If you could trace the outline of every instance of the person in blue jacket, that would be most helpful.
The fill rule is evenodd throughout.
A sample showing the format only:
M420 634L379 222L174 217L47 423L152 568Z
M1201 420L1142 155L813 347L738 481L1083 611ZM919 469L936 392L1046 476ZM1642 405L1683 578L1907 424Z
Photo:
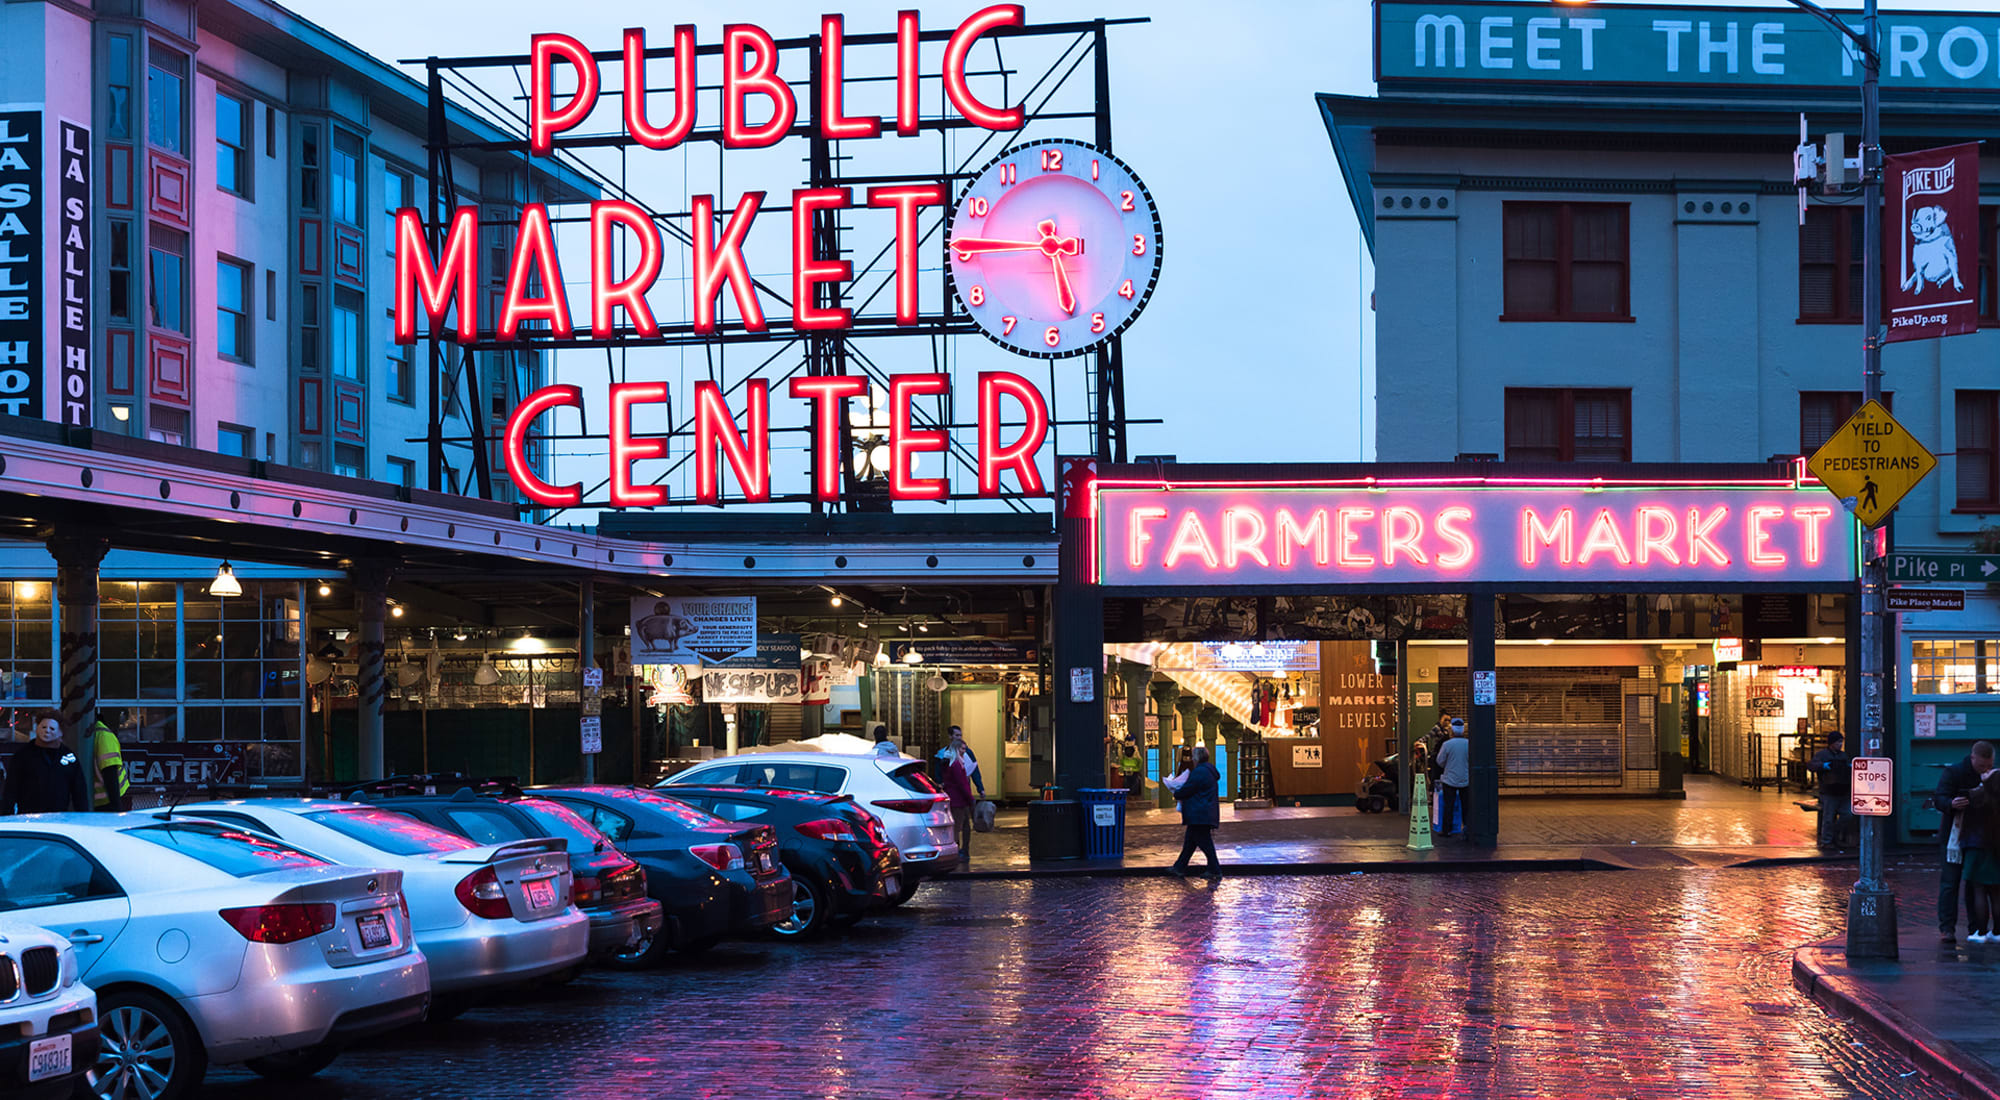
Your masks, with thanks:
M1220 878L1220 866L1212 838L1213 830L1219 823L1219 771L1211 764L1207 747L1197 745L1193 750L1193 762L1177 792L1185 830L1184 848L1171 870L1175 875L1184 877L1188 874L1191 857L1199 847L1206 859L1206 874L1212 878Z

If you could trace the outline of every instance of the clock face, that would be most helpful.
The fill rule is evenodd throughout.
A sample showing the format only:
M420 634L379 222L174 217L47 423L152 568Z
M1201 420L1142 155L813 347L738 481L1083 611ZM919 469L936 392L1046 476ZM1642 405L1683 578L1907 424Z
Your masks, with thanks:
M1117 335L1135 319L1150 297L1161 267L1160 219L1146 187L1122 161L1083 142L1055 139L1013 147L982 168L961 196L950 222L948 269L957 299L991 341L1019 354L1050 359L1086 353Z

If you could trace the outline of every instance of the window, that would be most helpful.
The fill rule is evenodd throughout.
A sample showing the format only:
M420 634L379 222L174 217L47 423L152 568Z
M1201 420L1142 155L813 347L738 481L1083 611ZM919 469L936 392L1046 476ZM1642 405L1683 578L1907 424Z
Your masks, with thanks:
M299 204L302 208L308 210L317 210L320 205L320 188L321 168L319 127L311 125L301 127Z
M345 444L336 444L334 451L334 467L333 472L341 476L358 478L364 476L365 455L361 448Z
M274 107L267 104L264 111L265 148L267 158L275 158L277 150L277 113Z
M154 47L148 73L148 139L153 145L171 153L182 154L185 150L185 119L184 88L186 77L186 59L180 55Z
M357 808L308 813L302 816L370 847L397 855L424 855L462 850L474 846L471 841L410 817L383 809Z
M615 843L621 843L630 838L634 824L631 819L608 809L588 803L559 798L549 800L558 803L573 812Z
M277 278L275 270L267 270L265 284L266 293L265 298L265 313L267 321L276 321Z
M733 763L701 769L674 777L673 783L695 785L735 785L741 783L742 765Z
M189 435L189 414L185 410L156 404L151 407L148 417L147 439L177 446L186 446Z
M107 137L118 139L129 139L131 135L132 91L132 38L127 35L110 35L107 42Z
M251 107L247 102L225 92L218 92L215 105L216 173L218 187L245 197L249 196L250 119Z
M546 835L565 839L568 850L573 853L591 853L606 839L604 835L569 808L557 802L538 798L530 798L513 803L515 808L529 815L546 831Z
M252 362L251 292L253 277L250 266L233 260L219 257L217 263L216 287L217 291L217 352L224 357L246 363Z
M344 288L335 288L332 342L332 371L338 377L359 381L363 378L360 359L362 329L361 320L362 299L359 293Z
M187 251L187 234L154 225L151 229L149 257L149 323L155 328L182 334L187 333L185 272Z
M127 835L167 848L238 878L276 871L331 866L328 861L299 850L273 838L257 835L226 825L208 822L176 821L124 830Z
M1957 390L1956 395L1956 507L1961 510L2000 511L2000 446L1996 446L1996 438L2000 433L2000 390Z
M39 704L53 705L55 695L54 634L52 586L47 580L0 582L0 701L0 705L27 709Z
M449 808L443 813L450 827L483 846L528 838L526 831L503 810L482 808Z
M254 457L253 452L255 434L253 429L229 424L218 424L217 453L228 456L246 458Z
M349 225L359 225L360 141L356 136L336 131L332 163L330 200L332 216Z
M1503 204L1504 292L1503 321L1629 321L1628 205L1609 203L1545 203L1511 202Z
M1857 206L1815 206L1808 209L1806 219L1799 232L1799 320L1808 321L1859 323L1863 292L1863 211Z
M753 764L746 766L750 784L757 786L796 790L807 790L825 793L839 793L846 783L846 770L838 767L789 763Z
M1911 643L1911 692L1917 695L1985 694L2000 691L2000 639L1913 639Z
M53 838L13 835L0 840L0 911L40 908L83 901L94 897L117 896L121 893L109 875L70 844Z
M109 225L109 300L107 306L111 320L129 323L132 319L132 223L127 221L112 221Z
M1508 388L1505 393L1505 458L1509 461L1630 461L1630 391L1605 389L1538 389Z
M1800 391L1800 455L1811 456L1853 415L1862 402L1860 393L1852 391ZM1893 392L1883 392L1881 401L1885 408L1893 410Z
M393 312L390 312L389 330L392 334L391 340L387 347L386 360L387 377L385 381L390 399L406 405L414 403L413 345L399 344L393 339Z
M392 166L385 169L384 177L384 229L382 243L384 250L393 254L396 247L396 223L398 209L414 205L416 193L414 178L411 173Z
M394 457L389 457L388 462L392 482L406 490L415 488L415 464L413 460Z
M2000 233L2000 206L1979 206L1978 267L1977 285L1979 316L1982 325L2000 324L2000 263L1996 262L1996 233Z
M321 331L321 291L319 285L307 284L301 287L300 312L300 337L299 360L302 370L317 371L320 366Z

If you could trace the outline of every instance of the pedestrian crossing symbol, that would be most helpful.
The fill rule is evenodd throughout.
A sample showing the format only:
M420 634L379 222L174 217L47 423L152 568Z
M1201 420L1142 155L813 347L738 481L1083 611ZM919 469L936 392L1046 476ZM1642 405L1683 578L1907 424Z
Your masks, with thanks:
M1903 496L1936 467L1937 459L1876 400L1866 401L1808 460L1808 470L1833 492L1866 528L1880 527Z

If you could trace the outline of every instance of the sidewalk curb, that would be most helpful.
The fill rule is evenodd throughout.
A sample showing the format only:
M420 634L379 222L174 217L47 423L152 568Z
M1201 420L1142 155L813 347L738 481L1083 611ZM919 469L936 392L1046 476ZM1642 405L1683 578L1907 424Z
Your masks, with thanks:
M1836 972L1827 960L1845 957L1841 940L1831 939L1797 948L1792 959L1793 986L1833 1016L1858 1023L1938 1081L1969 1100L2000 1100L2000 1074L1973 1058L1956 1045L1932 1034L1928 1029L1887 1002L1866 992L1858 983Z
M1362 874L1413 874L1455 872L1559 872L1626 871L1639 869L1592 857L1553 859L1516 858L1486 859L1331 861L1284 863L1230 863L1222 866L1224 877L1326 876ZM1166 865L1130 865L1101 863L1083 867L1053 864L1001 870L955 871L944 877L953 881L1021 881L1045 879L1106 878L1172 878ZM1799 857L1764 857L1715 868L1719 870L1814 864L1851 861L1852 857L1803 856ZM1192 870L1189 877L1199 877L1200 872Z

